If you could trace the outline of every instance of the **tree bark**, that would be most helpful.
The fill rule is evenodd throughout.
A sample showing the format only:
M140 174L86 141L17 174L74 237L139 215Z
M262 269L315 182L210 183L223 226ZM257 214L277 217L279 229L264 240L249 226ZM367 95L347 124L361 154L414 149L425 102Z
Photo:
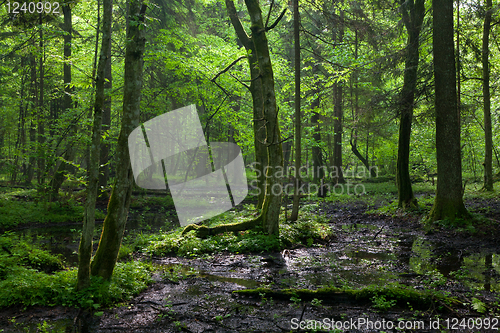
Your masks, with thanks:
M320 104L319 96L318 95L311 104L312 109L311 124L313 127L313 132L312 136L313 140L313 145L311 149L312 156L313 172L313 182L319 182L324 176L322 151L320 146L321 144L320 120L320 116L318 112L314 111L314 109L319 108ZM319 91L316 92L319 93Z
M301 115L300 108L301 104L300 87L301 67L300 44L300 17L298 0L294 0L293 4L294 26L294 53L295 89L295 162L295 182L292 209L290 220L295 222L298 218L298 214L300 201L300 193L301 179L299 170L301 166Z
M343 166L342 151L343 125L343 88L342 83L338 82L334 84L334 98L335 102L334 107L334 140L333 144L334 148L333 153L334 168L336 172L336 177L331 181L342 184L345 183L342 166ZM338 35L334 38L339 44L343 44L344 32L344 11L340 10L339 18L337 25Z
M145 45L145 36L146 29L144 25L145 15L147 7L143 0L130 0L129 5L127 33L126 40L125 69L123 107L123 113L115 157L116 165L116 179L109 199L107 216L105 218L99 245L91 265L92 275L102 277L106 280L110 279L114 269L125 228L132 190L133 178L128 146L128 136L139 124L141 91L143 74L143 56Z
M409 0L405 1L401 1L401 8L403 19L408 35L408 39L403 88L401 94L401 110L399 134L397 168L396 178L398 190L398 206L401 208L408 208L413 209L418 207L418 203L414 195L410 178L409 169L409 161L411 130L415 98L414 94L416 89L419 57L419 39L421 27L425 13L425 9L424 0Z
M110 130L111 120L111 108L112 100L111 96L112 82L112 76L111 45L111 38L110 43L108 50L108 57L110 60L107 64L105 71L105 84L104 82L105 96L103 113L102 124L102 130L104 134ZM105 190L107 186L109 177L109 152L110 150L109 143L105 142L101 145L100 158L100 164L101 166L99 176L99 186L100 196L103 198L107 198L107 194Z
M267 147L268 157L268 166L266 174L266 188L264 201L262 209L262 222L264 230L271 235L279 235L279 214L281 206L281 177L279 176L283 166L283 159L277 107L274 86L274 78L266 34L266 28L263 22L262 15L258 0L245 0L246 5L250 15L251 23L252 38L258 59L262 87L264 118L266 126L266 137L265 142ZM277 185L280 189L277 194L274 186Z
M266 136L264 117L262 83L259 79L260 73L258 63L258 59L253 41L247 34L241 23L232 0L226 0L226 7L231 21L239 40L246 50L248 54L248 59L250 71L250 91L252 96L253 116L254 145L255 153L255 158L257 174L258 200L257 208L261 209L264 201L266 184L265 168L268 164L267 148L264 143Z
M436 132L436 146L437 168L438 175L435 201L429 216L428 222L447 219L453 221L457 218L468 217L469 215L463 202L462 174L459 120L457 114L456 76L453 35L453 0L433 0L433 48L435 88Z
M95 219L95 208L97 197L99 166L101 131L102 116L104 101L104 92L105 70L107 62L111 60L108 57L108 49L110 46L112 19L112 0L103 0L103 19L102 44L98 67L96 74L96 91L94 107L94 117L88 169L88 181L82 232L79 249L79 261L78 278L77 287L79 291L90 286L91 264L91 259L93 250L92 241L94 231Z
M72 97L73 89L71 85L72 79L71 66L70 61L72 50L71 51L72 43L72 15L71 8L68 4L63 6L64 22L64 29L65 33L64 38L64 59L65 61L63 66L64 78L63 112L66 112L72 108ZM63 155L63 159L56 170L50 184L50 193L49 197L51 201L56 201L58 198L59 189L64 181L65 177L71 166L67 161L73 161L75 154L75 150L73 146L73 142L69 140ZM76 133L76 124L74 120L70 126L68 137L72 140Z
M487 191L493 191L493 153L492 149L493 145L492 132L491 107L490 92L489 83L490 79L489 58L489 38L492 15L492 0L486 0L485 3L486 10L483 28L482 49L482 73L483 77L482 84L483 95L484 113L485 148L484 171L484 189Z

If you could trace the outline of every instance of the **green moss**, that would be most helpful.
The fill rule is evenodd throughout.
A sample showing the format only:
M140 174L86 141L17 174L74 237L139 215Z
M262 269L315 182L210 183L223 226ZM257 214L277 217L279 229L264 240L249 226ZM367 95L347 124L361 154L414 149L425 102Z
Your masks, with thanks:
M329 287L321 288L316 290L302 289L293 289L273 290L264 288L237 290L232 293L244 296L272 297L276 299L288 300L292 297L298 298L304 301L311 301L315 299L321 300L327 302L339 303L340 302L356 302L365 303L371 301L375 298L382 298L400 306L404 306L409 304L415 307L424 308L437 301L449 304L459 304L460 302L453 298L444 295L433 290L419 291L403 285L395 284L390 284L383 287L375 285L371 285L361 289L350 289Z

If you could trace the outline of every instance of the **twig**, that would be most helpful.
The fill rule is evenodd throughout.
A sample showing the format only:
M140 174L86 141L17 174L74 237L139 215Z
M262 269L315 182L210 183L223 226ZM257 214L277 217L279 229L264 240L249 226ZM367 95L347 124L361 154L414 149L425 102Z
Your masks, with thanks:
M372 239L373 242L378 235L379 235L382 230L383 230L384 226L383 225L377 233L376 233Z

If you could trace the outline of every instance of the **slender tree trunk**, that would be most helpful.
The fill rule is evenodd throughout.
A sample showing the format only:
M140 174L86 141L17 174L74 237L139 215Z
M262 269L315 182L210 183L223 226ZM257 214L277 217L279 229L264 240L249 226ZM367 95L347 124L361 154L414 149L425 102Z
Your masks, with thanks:
M111 108L112 100L111 96L112 82L112 74L111 67L112 69L111 52L111 38L110 43L108 50L108 59L111 59L107 63L105 73L105 82L104 86L105 92L104 109L102 121L102 130L105 134L105 132L109 131L111 123ZM107 197L105 189L107 187L109 176L109 149L110 151L109 143L105 142L101 146L100 159L100 163L101 167L99 175L99 187L101 192L101 196Z
M68 112L68 110L72 108L72 97L73 89L71 85L72 79L71 66L70 62L72 49L72 15L71 8L68 4L63 6L64 22L64 29L65 33L64 38L64 60L65 60L63 68L64 76L64 87L63 108L63 112ZM71 166L67 161L73 161L75 154L72 138L76 135L76 125L73 121L68 132L69 141L63 155L63 159L57 168L51 181L50 188L50 200L55 201L57 200L60 187L64 181L65 177Z
M401 95L401 112L399 134L397 169L396 175L399 199L398 206L402 208L417 208L418 204L413 192L409 171L409 161L411 130L415 98L414 94L416 89L419 57L419 41L420 31L425 12L424 0L408 0L406 1L401 1L401 8L403 15L403 21L406 27L408 34L408 39L403 88Z
M145 39L144 35L146 31L144 24L146 8L144 0L129 0L129 6L126 42L125 69L123 107L123 114L120 133L118 139L115 158L116 164L116 178L108 204L108 210L98 248L92 263L92 275L100 276L107 280L111 278L115 266L125 227L131 196L133 181L128 145L128 135L139 125L140 103L143 73L143 56L145 45Z
M44 100L44 70L43 66L44 58L44 51L42 19L42 14L40 14L39 19L40 28L39 29L39 47L40 51L39 66L39 73L40 77L39 82L39 92L37 118L38 125L37 123L38 134L37 138L38 142L38 147L37 151L38 159L38 167L37 178L40 185L44 183L45 177L45 166L46 162L45 157L45 138L44 131L45 133Z
M313 113L311 117L311 124L313 127L313 134L312 136L313 140L312 153L313 175L313 182L319 182L324 176L322 151L320 146L321 142L320 121L320 114L314 110L320 106L320 100L318 95L311 104L312 109L313 107Z
M342 83L338 82L334 84L334 133L334 148L333 157L335 173L335 178L331 181L342 184L345 183L342 166L343 166L342 151L343 127L343 87ZM344 39L344 11L340 8L339 19L337 22L337 29L338 33L335 37L336 43L342 44ZM357 55L357 45L356 47L356 57Z
M429 217L429 222L446 219L453 220L457 218L469 216L463 202L462 173L460 138L460 127L457 115L456 75L453 36L453 0L433 0L433 47L435 87L436 131L436 148L438 179L435 201Z
M36 65L36 61L35 57L32 53L30 56L30 68L31 66L30 75L31 83L30 92L29 115L30 121L29 136L30 144L28 148L29 159L28 160L28 166L26 170L26 184L31 186L34 175L34 169L36 161L35 154L36 156L36 128L34 120L35 114L35 109L38 104L37 77Z
M335 100L334 111L334 132L333 155L333 164L336 176L332 181L335 183L339 183L342 184L346 182L343 176L342 161L342 147L343 125L343 88L340 83L336 83L334 87Z
M301 75L300 71L301 67L300 44L300 30L299 32L300 25L299 0L294 0L293 4L294 26L294 49L295 95L295 156L295 182L292 209L290 220L295 222L298 218L298 215L300 199L300 193L301 179L299 170L301 166L301 115L300 108L301 104L300 87L300 79Z
M483 76L482 85L483 92L484 114L485 145L484 174L484 189L488 191L493 191L493 155L492 148L493 146L492 133L491 107L489 81L490 81L489 58L489 38L492 15L492 0L486 0L485 3L486 11L483 29L482 52L482 72Z
M87 195L85 204L83 226L79 249L78 290L84 289L90 285L91 266L90 267L93 248L92 243L95 221L95 208L97 196L100 151L101 129L102 117L104 101L104 92L105 70L107 62L111 60L108 57L111 37L112 15L112 0L103 0L103 33L101 50L97 72L96 81L96 91L94 107L94 113L93 130L88 169L88 176Z

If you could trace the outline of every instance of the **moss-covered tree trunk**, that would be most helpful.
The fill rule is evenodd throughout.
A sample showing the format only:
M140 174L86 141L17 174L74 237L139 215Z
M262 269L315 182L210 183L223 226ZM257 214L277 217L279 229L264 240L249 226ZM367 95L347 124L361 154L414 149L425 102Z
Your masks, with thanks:
M79 248L79 260L78 279L77 286L79 290L86 288L90 285L91 266L90 267L93 248L92 241L95 223L95 209L97 196L100 152L101 127L104 99L105 68L108 61L108 47L110 47L112 16L112 0L103 0L103 26L102 43L97 72L96 73L96 91L94 107L94 111L93 128L89 159L88 172L88 180L82 232Z
M231 21L239 40L246 50L248 54L248 60L250 71L250 84L249 89L252 96L253 118L254 145L255 153L255 168L257 175L258 199L257 209L261 209L264 201L266 180L265 173L265 168L268 164L267 148L264 143L266 136L263 107L262 81L258 79L260 74L258 63L258 59L252 39L248 35L243 27L239 18L232 0L226 0L226 8Z
M266 132L266 136L265 143L267 147L268 157L268 166L266 174L266 183L265 196L261 214L263 227L268 234L279 234L279 214L281 206L281 202L282 188L281 179L283 163L283 159L277 107L274 86L274 78L266 34L266 28L263 22L262 15L258 0L245 0L251 21L252 38L258 59L260 74L260 78L262 85L264 117Z
M489 38L492 15L492 0L486 0L485 3L486 10L483 28L482 51L482 73L483 77L482 84L483 95L484 115L485 147L484 172L484 189L488 191L493 191L493 153L492 149L493 145L492 134L491 107L489 81L490 81L489 58Z
M419 58L419 39L421 27L425 13L425 9L424 0L409 1L401 1L401 9L403 16L403 21L408 33L408 39L403 88L401 94L401 110L398 149L397 170L396 175L399 201L398 206L402 208L417 208L417 202L413 192L409 172L409 161L411 130L417 78Z
M435 201L428 220L433 221L446 219L453 220L458 217L467 217L468 213L463 202L462 174L459 119L457 111L456 75L453 36L453 0L433 0L433 49L435 84L436 137L436 152L438 177Z
M118 139L116 151L114 158L116 163L116 180L112 190L108 205L108 211L104 221L103 229L99 245L91 265L92 275L102 277L107 280L111 278L115 266L125 227L131 196L133 179L128 146L128 137L134 128L139 125L140 103L143 73L143 56L145 44L145 39L144 35L147 30L144 25L145 14L147 6L144 4L144 0L131 0L129 4L128 21L126 40L125 68L123 106L123 112L120 133Z

